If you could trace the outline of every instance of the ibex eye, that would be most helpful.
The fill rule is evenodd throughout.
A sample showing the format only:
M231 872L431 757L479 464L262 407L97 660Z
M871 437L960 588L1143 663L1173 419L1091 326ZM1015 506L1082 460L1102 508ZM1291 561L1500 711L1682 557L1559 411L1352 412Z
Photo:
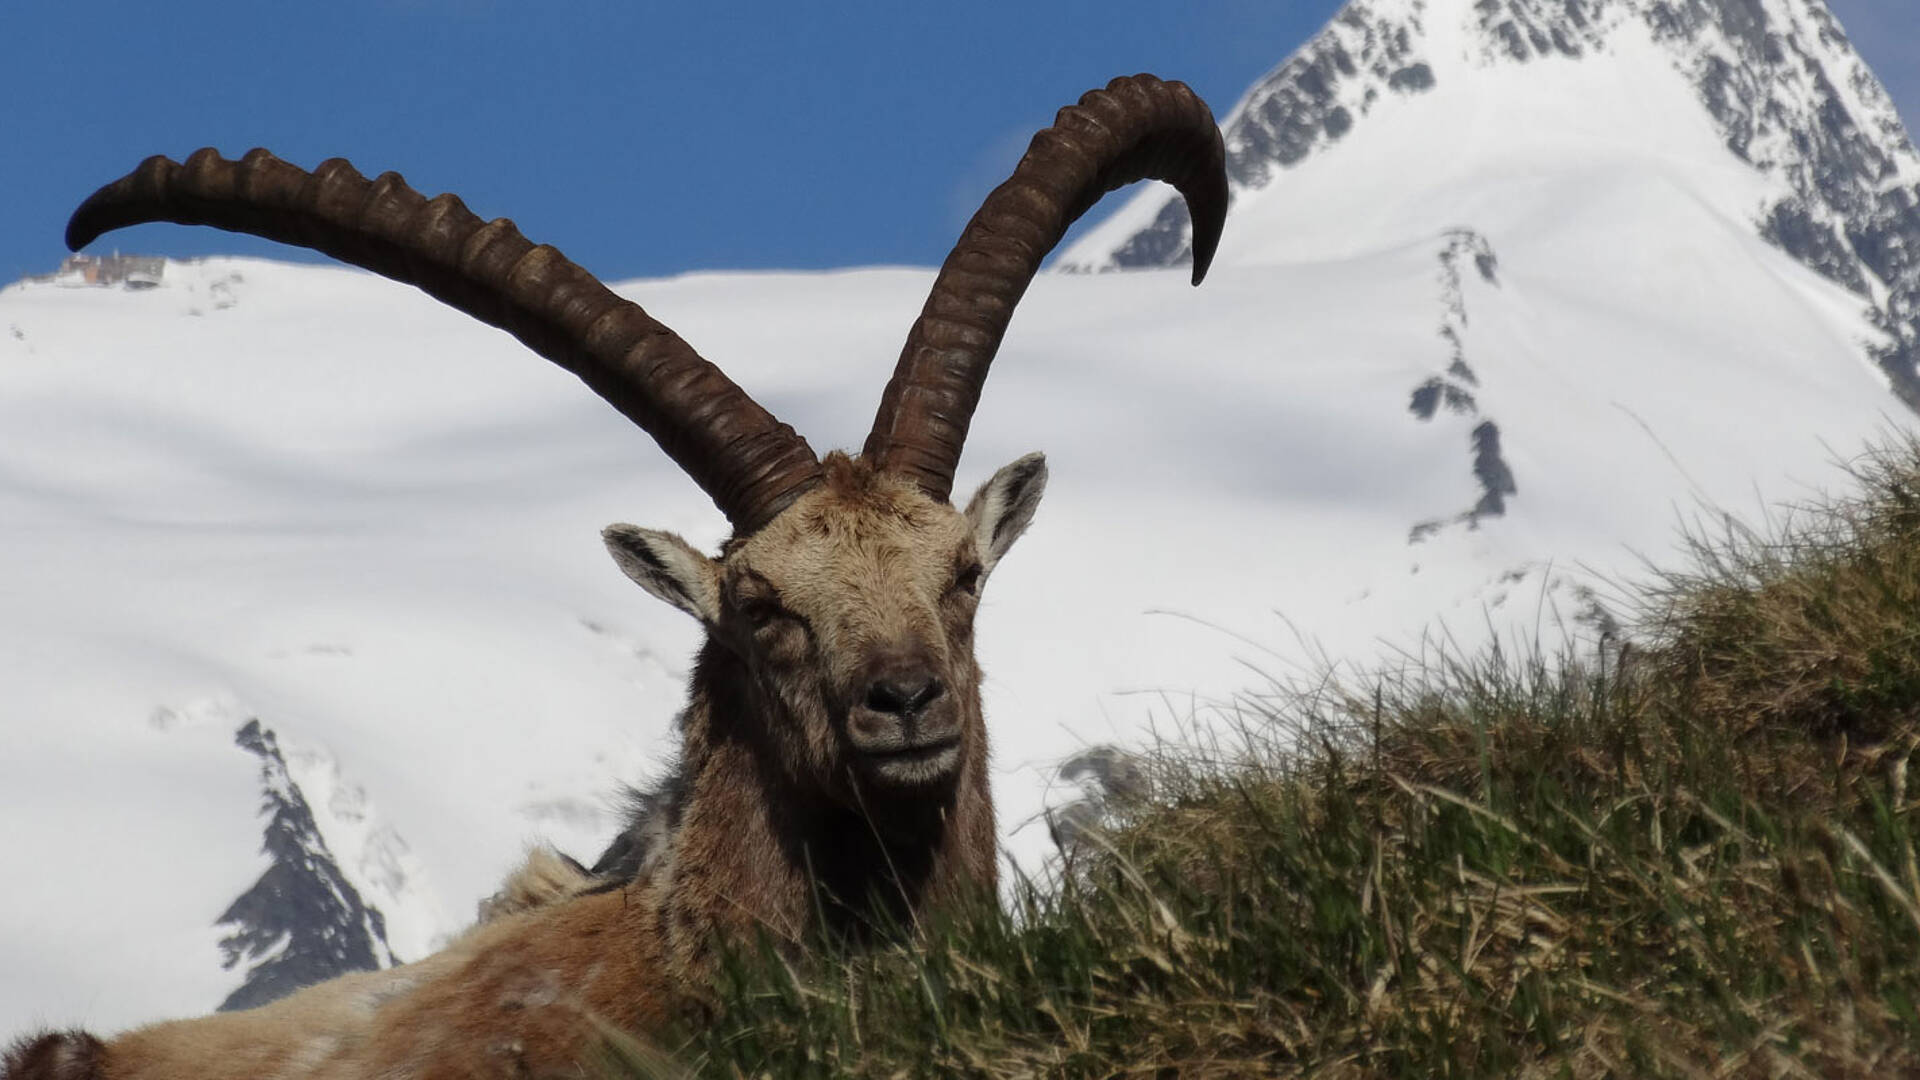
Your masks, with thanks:
M754 598L741 601L738 607L743 616L756 628L765 626L786 614L784 609L776 602L762 598Z
M962 569L956 577L949 591L972 595L976 594L983 571L982 566L976 562Z

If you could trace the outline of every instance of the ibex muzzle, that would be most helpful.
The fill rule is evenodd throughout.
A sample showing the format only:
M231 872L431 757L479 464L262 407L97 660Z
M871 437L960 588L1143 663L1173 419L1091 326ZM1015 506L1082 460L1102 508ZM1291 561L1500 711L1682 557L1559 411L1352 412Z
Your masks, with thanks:
M928 782L949 775L957 761L961 733L958 713L941 665L937 665L924 644L909 643L875 650L857 686L864 682L865 690L847 711L847 734L852 747L865 757L865 766L879 779L910 783Z

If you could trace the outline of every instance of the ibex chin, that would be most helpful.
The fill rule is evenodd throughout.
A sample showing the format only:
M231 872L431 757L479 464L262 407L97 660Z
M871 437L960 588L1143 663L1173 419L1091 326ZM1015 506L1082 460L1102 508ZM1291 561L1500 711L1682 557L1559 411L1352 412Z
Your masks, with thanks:
M574 374L648 433L714 500L734 528L716 559L669 533L615 524L603 536L618 565L646 591L699 619L707 633L691 680L679 774L661 805L573 887L562 873L558 898L512 904L434 956L390 970L343 976L255 1010L145 1027L106 1041L74 1031L20 1041L0 1063L3 1080L234 1080L575 1075L601 1024L645 1033L686 1015L722 940L802 941L818 933L859 937L878 925L909 925L928 904L995 888L997 851L972 623L983 582L1032 518L1047 475L1038 453L1001 468L960 511L948 503L954 471L986 375L1018 300L1067 227L1108 191L1148 177L1175 185L1191 210L1193 282L1204 277L1228 206L1222 142L1208 107L1184 85L1140 74L1088 93L1036 136L1011 178L990 194L944 263L906 343L861 455L823 458L670 330L552 249L527 242L507 219L481 222L451 193L426 200L392 172L370 182L338 158L309 173L257 149L235 163L203 149L180 164L155 156L77 209L66 236L76 250L112 228L153 221L209 225L305 246L416 287L503 330Z

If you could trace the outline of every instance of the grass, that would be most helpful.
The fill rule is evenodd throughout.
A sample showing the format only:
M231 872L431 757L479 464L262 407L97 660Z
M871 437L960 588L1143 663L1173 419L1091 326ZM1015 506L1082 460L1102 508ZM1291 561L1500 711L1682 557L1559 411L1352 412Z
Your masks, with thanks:
M1242 716L1231 754L1162 749L1148 764L1154 784L1051 889L1025 889L1010 913L992 905L943 915L897 947L786 960L762 950L733 957L719 980L720 1018L669 1043L677 1062L629 1060L633 1072L735 1076L1870 1077L1920 1074L1920 779L1909 775L1920 741L1920 446L1905 444L1857 464L1858 497L1797 508L1763 534L1734 528L1694 543L1691 564L1643 589L1626 640L1570 657L1448 658L1409 673L1261 699Z

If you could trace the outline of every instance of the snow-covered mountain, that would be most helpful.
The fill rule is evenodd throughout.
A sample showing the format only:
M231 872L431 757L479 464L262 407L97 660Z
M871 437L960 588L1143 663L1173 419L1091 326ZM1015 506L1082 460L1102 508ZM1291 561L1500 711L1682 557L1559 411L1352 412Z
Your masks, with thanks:
M1625 188L1658 181L1699 202L1701 210L1735 221L1853 294L1876 331L1867 347L1907 403L1920 406L1920 157L1884 89L1853 49L1824 0L1352 0L1323 32L1253 87L1224 120L1237 221L1222 256L1256 259L1317 244L1293 225L1317 218L1333 244L1364 248L1424 227L1493 230L1498 222L1524 223L1526 210L1629 195ZM1063 269L1175 266L1189 260L1185 204L1148 190L1060 258ZM1350 183L1364 173L1348 214L1327 214L1325 187ZM1722 174L1731 166L1752 173L1735 184ZM1254 214L1279 228L1247 227Z
M1601 580L1670 553L1679 521L1700 511L1760 515L1768 502L1840 483L1831 461L1908 415L1887 388L1913 338L1906 255L1914 155L1881 95L1817 4L1624 0L1356 2L1228 118L1237 199L1214 275L1196 292L1178 271L1042 275L1023 302L973 425L957 493L1029 449L1047 450L1054 479L1035 524L988 583L977 631L1006 847L1029 867L1081 818L1040 813L1047 798L1093 800L1122 760L1085 747L1137 738L1225 702L1265 671L1285 680L1323 656L1366 661L1439 638L1548 637L1600 617ZM619 788L663 769L697 628L628 584L602 551L597 530L618 519L674 530L712 549L725 522L652 443L565 374L416 292L342 268L214 259L172 264L140 291L37 280L0 289L0 859L0 1033L42 1022L113 1026L213 1009L237 990L214 920L287 861L262 850L262 772L287 809L287 846L341 902L319 925L371 927L378 910L392 955L410 960L456 930L536 838L590 860L615 827ZM812 274L711 274L620 285L820 447L858 447L930 271L886 269ZM1080 269L1177 263L1185 235L1149 190L1068 253ZM282 944L263 914L249 921L270 958ZM1832 243L1791 241L1790 218Z

